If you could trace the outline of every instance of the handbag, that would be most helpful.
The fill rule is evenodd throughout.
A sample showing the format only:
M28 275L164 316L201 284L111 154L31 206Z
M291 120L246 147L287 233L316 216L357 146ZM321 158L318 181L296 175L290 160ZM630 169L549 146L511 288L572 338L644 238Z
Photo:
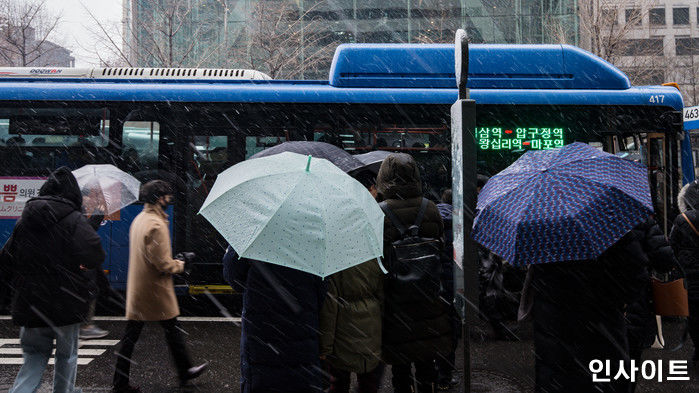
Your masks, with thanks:
M651 278L654 306L656 315L665 316L677 316L684 317L689 316L688 298L687 289L686 290L684 279L682 278L665 282L659 280L655 278Z
M665 282L659 280L655 278L651 278L654 305L656 314L663 316L677 316L684 317L689 316L688 296L686 283L683 277L681 278ZM697 236L699 236L699 231L683 212L682 215Z

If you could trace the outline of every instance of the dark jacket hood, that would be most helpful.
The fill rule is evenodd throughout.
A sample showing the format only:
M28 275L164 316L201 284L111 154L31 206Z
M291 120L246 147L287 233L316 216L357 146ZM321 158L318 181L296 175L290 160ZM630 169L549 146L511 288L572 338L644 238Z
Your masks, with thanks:
M39 192L39 196L54 196L63 198L75 204L76 208L80 209L82 205L82 195L77 181L71 171L66 167L61 167L53 172L42 186Z
M77 181L69 169L65 167L61 167L52 173L40 189L38 197L30 199L25 206L22 215L21 220L24 225L35 228L49 228L74 211L80 211L82 204L82 196Z
M422 195L422 190L419 169L414 159L411 155L403 153L394 153L385 158L379 170L377 178L377 189L384 199L408 199L417 197Z

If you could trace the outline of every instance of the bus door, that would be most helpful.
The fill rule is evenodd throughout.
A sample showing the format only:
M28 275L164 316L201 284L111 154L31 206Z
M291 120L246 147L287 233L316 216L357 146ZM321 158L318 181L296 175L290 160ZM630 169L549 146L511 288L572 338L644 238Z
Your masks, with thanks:
M642 163L647 167L652 199L654 207L654 217L658 224L666 234L669 230L668 224L672 221L672 211L670 191L670 184L671 172L667 169L671 167L671 159L667 153L667 136L663 133L642 133L628 136L608 136L605 145L605 150L614 154L620 155L627 159Z
M185 175L185 211L184 224L186 233L182 250L195 252L197 256L192 272L189 278L190 284L221 284L221 262L228 244L206 219L198 213L209 193L219 173L232 165L234 161L230 150L229 137L231 130L221 129L199 129L183 138L186 142L184 159Z
M156 112L142 108L136 109L127 108L121 121L121 132L120 141L121 151L117 160L117 166L138 179L143 184L154 179L171 180L166 176L159 175L158 165L161 151L160 146L162 122ZM122 290L126 288L128 269L129 247L129 230L134 218L141 213L144 206L140 203L135 203L123 208L115 219L111 221L112 227L109 279L114 288ZM170 217L170 230L173 234L172 217ZM172 207L167 214L171 215Z
M651 193L654 198L655 218L665 234L669 234L669 226L672 220L669 203L670 199L669 190L669 183L668 160L666 136L662 133L647 133L646 138L647 166L648 168Z

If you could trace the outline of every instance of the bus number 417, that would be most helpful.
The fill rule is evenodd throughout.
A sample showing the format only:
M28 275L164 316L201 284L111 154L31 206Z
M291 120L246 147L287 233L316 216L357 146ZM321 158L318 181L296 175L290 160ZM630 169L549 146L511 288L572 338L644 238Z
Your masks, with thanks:
M651 103L663 103L664 101L664 95L651 95L649 101Z

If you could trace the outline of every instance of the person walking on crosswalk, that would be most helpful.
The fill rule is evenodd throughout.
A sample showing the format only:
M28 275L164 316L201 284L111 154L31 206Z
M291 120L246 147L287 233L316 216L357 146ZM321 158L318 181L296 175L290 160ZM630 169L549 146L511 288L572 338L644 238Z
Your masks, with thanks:
M113 383L113 393L133 393L142 391L137 387L129 385L129 379L131 360L134 348L146 321L158 321L164 330L167 342L175 362L179 378L182 384L202 374L207 367L208 362L193 368L177 317L180 313L171 275L184 272L185 263L183 260L173 258L166 209L173 199L173 192L169 184L161 180L154 180L143 185L140 192L140 200L145 203L143 211L132 221L129 234L129 265L127 281L126 308L127 325L122 344L117 353L117 360Z

